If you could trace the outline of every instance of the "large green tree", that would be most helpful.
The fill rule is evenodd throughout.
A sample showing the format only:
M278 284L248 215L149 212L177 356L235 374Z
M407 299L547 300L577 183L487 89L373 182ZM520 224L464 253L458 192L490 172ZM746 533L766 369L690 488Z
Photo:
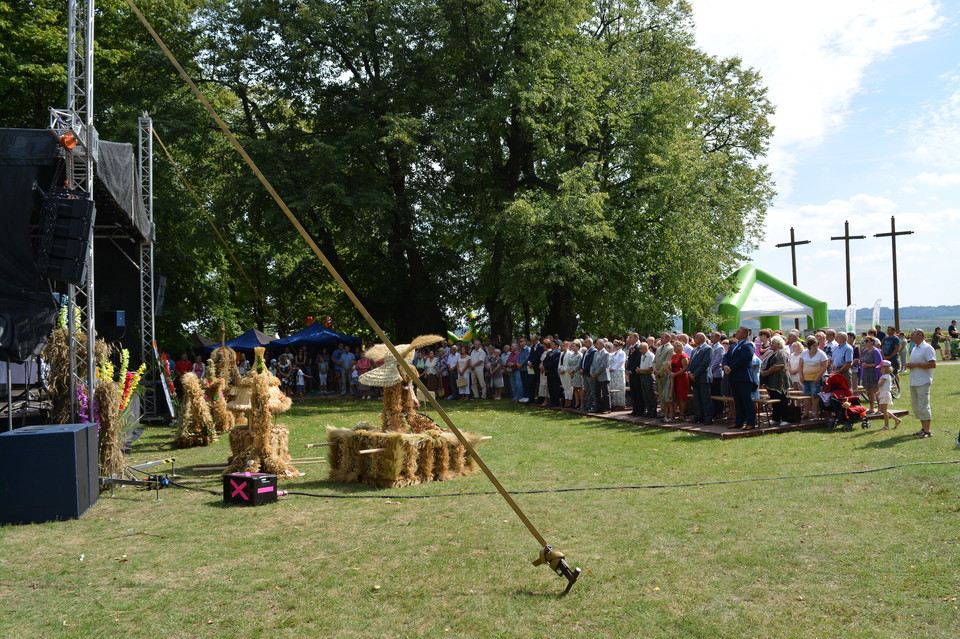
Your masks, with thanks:
M705 317L732 269L753 240L773 190L763 159L771 132L767 119L772 110L758 75L738 62L706 56L694 45L690 12L686 2L668 0L144 0L144 11L360 298L388 330L400 338L444 328L471 308L480 311L493 333L505 336L520 328L561 333L659 329L679 311ZM98 14L96 111L101 134L111 139L133 139L138 112L147 109L232 249L220 245L164 158L157 156L158 271L170 277L161 339L192 329L216 333L223 322L229 334L251 326L282 331L301 327L304 315L332 315L340 330L360 331L363 322L247 169L217 132L122 0L101 0ZM13 35L0 43L1 124L43 127L46 105L62 103L66 29L63 2L0 2L0 24ZM242 275L228 252L244 266Z

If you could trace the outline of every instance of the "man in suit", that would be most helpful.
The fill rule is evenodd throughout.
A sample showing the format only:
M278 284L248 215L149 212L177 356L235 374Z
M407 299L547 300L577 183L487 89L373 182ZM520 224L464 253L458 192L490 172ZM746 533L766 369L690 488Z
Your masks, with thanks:
M540 377L541 373L540 368L544 351L544 347L540 340L540 335L536 333L531 336L530 355L528 359L528 363L533 372L530 378L531 384L529 398L530 403L539 403L543 400L539 395L539 391Z
M584 401L583 410L589 412L595 410L596 401L595 393L596 385L595 381L591 376L591 367L597 351L594 347L592 338L588 336L583 339L583 345L587 348L581 361L580 367L584 385Z
M710 395L711 389L710 367L712 352L710 347L706 342L705 333L699 332L694 335L694 349L687 369L691 379L691 385L694 401L694 423L713 424L713 407Z
M750 370L755 352L754 345L749 339L749 329L740 326L735 335L737 341L723 358L723 371L728 378L731 392L735 406L735 428L754 429L756 422L755 407L752 394L756 387L750 376Z
M722 372L722 362L725 352L722 343L724 337L722 333L715 331L710 335L711 361L710 371L711 385L711 396L719 396L723 395L722 388L723 370ZM724 406L722 400L713 400L712 411L714 416L723 414Z
M641 354L639 346L639 335L636 333L631 333L627 338L626 345L627 355L625 369L629 377L629 381L632 404L631 416L642 416L645 412L645 408L644 399L641 388L641 381L640 366Z
M654 353L650 350L649 345L645 340L639 343L640 356L638 366L640 381L640 385L646 417L655 418L657 413L657 405L654 384L655 380L654 373Z
M544 340L546 350L542 359L542 363L547 380L549 400L549 407L560 407L561 400L563 392L559 374L559 370L562 354L555 341L549 338Z
M594 413L610 413L609 378L609 356L605 348L605 340L599 337L596 342L596 353L593 360L590 371L591 377L596 383L595 396L596 394L595 407Z

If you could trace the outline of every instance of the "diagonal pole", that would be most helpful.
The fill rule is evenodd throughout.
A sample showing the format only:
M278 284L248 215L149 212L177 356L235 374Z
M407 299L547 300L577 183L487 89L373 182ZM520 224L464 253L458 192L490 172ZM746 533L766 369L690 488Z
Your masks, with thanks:
M488 467L439 403L397 349L303 226L242 146L165 44L133 0L125 0L129 6L230 142L259 180L291 223L394 357L398 364L430 401L443 421L447 425L507 503L541 546L540 556L534 564L547 563L558 574L568 579L566 594L579 577L580 568L570 569L564 560L563 554L553 550L542 535Z
M792 267L792 282L795 287L797 286L797 274L796 251L796 246L810 244L810 240L797 241L795 238L795 234L794 227L790 227L790 242L777 244L775 245L777 248L790 247ZM800 328L800 322L799 318L795 318L795 328L799 330Z

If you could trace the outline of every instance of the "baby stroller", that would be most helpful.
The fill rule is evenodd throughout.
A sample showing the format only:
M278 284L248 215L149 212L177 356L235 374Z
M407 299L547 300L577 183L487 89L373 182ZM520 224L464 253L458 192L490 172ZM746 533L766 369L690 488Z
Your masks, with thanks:
M866 408L861 405L859 397L850 391L849 383L844 375L835 372L826 378L819 393L821 410L829 414L829 424L831 428L842 424L841 431L852 431L854 423L859 421L863 429L871 427L866 417Z

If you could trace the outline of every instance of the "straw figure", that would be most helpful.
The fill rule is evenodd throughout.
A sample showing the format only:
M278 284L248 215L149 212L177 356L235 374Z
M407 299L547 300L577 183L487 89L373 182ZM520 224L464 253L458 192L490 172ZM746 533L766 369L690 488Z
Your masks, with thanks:
M210 411L204 398L204 393L199 378L193 373L187 373L181 377L181 384L184 392L180 404L181 410L176 425L175 447L180 448L187 448L197 446L206 446L217 440L216 433Z
M215 349L211 354L215 369L215 375L225 381L223 392L225 398L227 402L231 401L237 394L237 388L240 383L241 377L237 364L237 358L236 351L229 347L222 346ZM234 425L245 423L246 419L242 413L238 414L234 413Z
M120 412L120 389L117 383L108 379L101 379L94 392L94 398L98 411L100 423L99 437L100 459L100 475L106 477L121 474L125 467L121 441Z
M64 424L73 422L71 411L70 382L69 332L65 324L53 330L41 353L42 358L50 365L50 371L48 381L48 390L52 403L53 423ZM78 328L75 332L77 340L76 347L77 375L83 379L87 378L86 334ZM109 358L114 350L102 339L96 339L94 349L95 361L102 361Z
M432 481L444 481L476 472L478 466L454 434L443 429L427 416L415 411L418 406L411 378L403 371L385 345L379 344L368 350L366 356L375 360L383 360L383 365L361 376L361 383L384 388L384 406L378 428L364 422L351 429L328 427L330 477L332 481L361 483L384 487L402 487ZM438 335L425 335L417 338L410 344L397 346L397 351L409 364L416 349L442 341ZM483 440L478 434L462 433L474 448Z
M359 381L364 384L383 388L383 410L380 415L381 427L383 431L421 433L427 430L442 430L434 421L424 414L415 412L419 405L412 380L400 367L392 354L385 345L379 344L370 348L364 355L368 358L375 361L383 360L383 365L371 370L360 377ZM442 341L442 337L435 335L424 335L416 338L409 344L396 346L397 350L408 364L412 361L415 350ZM417 369L411 368L415 375Z
M267 370L264 360L264 347L255 348L255 364L241 381L237 398L230 405L231 411L245 410L248 424L236 427L229 432L232 453L225 474L240 472L267 472L281 478L299 477L301 473L290 463L291 458L288 451L289 433L286 427L275 423L275 416L288 410L293 402L281 392L279 379Z
M217 434L229 432L234 426L234 415L228 410L225 392L226 380L216 375L214 360L210 359L207 362L205 382L206 388L206 398Z

